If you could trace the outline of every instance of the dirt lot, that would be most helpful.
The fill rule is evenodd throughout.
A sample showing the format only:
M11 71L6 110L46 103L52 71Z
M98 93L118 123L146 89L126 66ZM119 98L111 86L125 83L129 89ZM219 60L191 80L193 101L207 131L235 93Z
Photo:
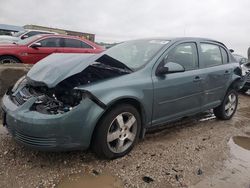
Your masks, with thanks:
M250 135L250 95L241 95L239 107L237 112L233 119L228 121L221 121L217 120L212 116L200 117L196 117L176 123L174 127L151 132L146 134L146 138L137 145L130 154L123 158L111 161L99 160L89 151L85 152L81 151L62 153L46 153L29 150L15 143L4 129L0 128L0 187L66 187L72 187L74 178L87 187L98 187L98 184L91 184L91 182L99 183L99 187L158 187L162 188L175 187L227 187L226 183L232 185L230 181L234 181L237 187L249 187L250 183L250 166L241 161L237 163L232 162L237 159L231 152L229 141L232 136L245 136ZM250 155L244 153L243 157L249 157L246 160L250 161ZM246 141L245 145L250 147L250 143Z

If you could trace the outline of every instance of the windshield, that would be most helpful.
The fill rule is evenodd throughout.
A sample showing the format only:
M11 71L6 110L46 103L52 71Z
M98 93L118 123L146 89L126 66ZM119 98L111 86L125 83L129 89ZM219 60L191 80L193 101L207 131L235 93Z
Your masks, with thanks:
M121 62L131 69L135 70L141 67L147 63L161 48L169 42L168 40L162 40L158 39L150 40L146 39L148 40L138 40L125 42L117 45L107 50L105 53L106 54L111 57Z
M18 42L15 42L20 45L25 45L30 43L31 42L32 42L41 37L41 35L34 35L34 36L27 38L23 40L19 40Z
M26 32L28 31L23 30L25 31L20 31L12 35L15 37L19 37Z

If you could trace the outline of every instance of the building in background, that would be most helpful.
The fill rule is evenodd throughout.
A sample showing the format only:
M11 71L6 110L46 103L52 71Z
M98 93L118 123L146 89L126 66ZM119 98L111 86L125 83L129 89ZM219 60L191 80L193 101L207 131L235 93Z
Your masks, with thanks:
M27 29L41 30L55 32L61 34L76 36L82 37L91 41L95 42L95 34L80 32L68 30L61 29L48 27L36 25L25 25L24 28Z
M10 36L14 33L21 31L25 30L24 29L23 27L11 25L4 24L0 24L0 35L10 35Z

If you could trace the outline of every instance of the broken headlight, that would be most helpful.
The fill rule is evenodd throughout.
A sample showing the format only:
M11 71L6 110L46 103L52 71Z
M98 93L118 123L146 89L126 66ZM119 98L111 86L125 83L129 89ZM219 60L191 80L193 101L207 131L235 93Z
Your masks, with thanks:
M32 107L31 109L37 111L41 113L48 114L60 114L65 113L71 110L80 103L83 98L83 94L81 91L77 90L74 90L70 91L63 91L51 93L49 95L49 93L38 96L36 101Z

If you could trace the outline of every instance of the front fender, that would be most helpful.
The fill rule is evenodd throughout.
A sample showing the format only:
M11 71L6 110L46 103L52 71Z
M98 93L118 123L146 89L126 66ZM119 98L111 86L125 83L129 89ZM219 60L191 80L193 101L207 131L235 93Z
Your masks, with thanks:
M126 99L132 99L137 101L140 105L143 111L145 118L145 125L149 125L151 123L152 109L153 97L153 93L151 89L145 90L141 90L130 88L131 89L125 88L111 88L113 89L101 90L87 91L87 93L95 98L97 100L93 100L94 102L104 109L104 110L100 117L99 118L104 114L106 110L110 108L112 105L121 100Z

